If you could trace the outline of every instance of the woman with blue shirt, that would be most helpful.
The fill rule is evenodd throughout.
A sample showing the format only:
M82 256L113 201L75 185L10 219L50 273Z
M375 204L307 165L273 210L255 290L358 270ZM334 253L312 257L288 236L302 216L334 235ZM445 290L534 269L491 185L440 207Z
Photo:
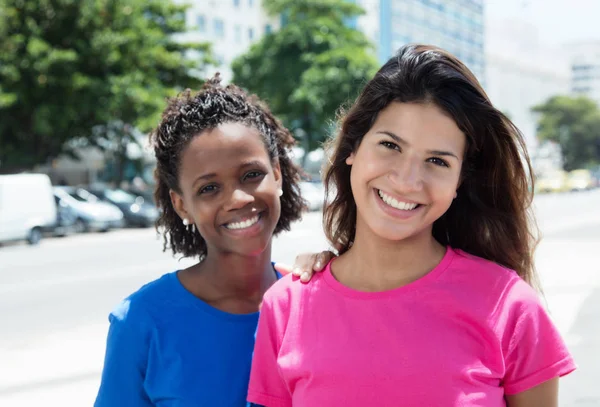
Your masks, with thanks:
M96 407L245 406L250 367L259 308L264 292L280 277L271 264L271 240L273 235L290 228L290 223L301 218L304 202L300 195L298 171L287 154L294 143L293 137L257 98L246 94L236 86L221 87L218 74L196 94L187 91L170 101L151 139L157 161L155 199L162 212L156 228L164 237L164 250L199 259L198 263L186 269L169 273L146 285L123 301L111 314L105 361Z

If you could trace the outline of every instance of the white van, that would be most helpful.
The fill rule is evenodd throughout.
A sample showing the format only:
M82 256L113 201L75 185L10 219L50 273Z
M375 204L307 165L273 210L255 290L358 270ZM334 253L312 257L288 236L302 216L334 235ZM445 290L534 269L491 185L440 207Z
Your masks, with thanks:
M13 175L0 175L0 242L19 240L26 240L31 244L37 244L42 237L43 231L53 226L57 219L57 211L50 180L48 176L43 174L15 174Z

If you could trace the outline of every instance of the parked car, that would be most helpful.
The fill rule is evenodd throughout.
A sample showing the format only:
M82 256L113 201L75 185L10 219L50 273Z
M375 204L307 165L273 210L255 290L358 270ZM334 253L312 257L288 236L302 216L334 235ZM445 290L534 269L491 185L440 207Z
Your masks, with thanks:
M123 213L126 225L136 227L149 227L155 224L156 220L158 219L159 213L155 206L147 201L143 196L137 196L121 189L99 188L88 189L88 191L103 201L108 202L118 207Z
M545 174L536 179L535 186L536 192L543 193L560 192L564 192L568 190L567 180L568 176L566 172L561 170L556 170Z
M69 235L77 232L77 216L74 210L67 203L55 196L54 198L57 210L57 217L56 222L44 230L44 233L48 235L61 237Z
M587 190L591 189L595 187L595 181L590 170L584 169L577 169L569 172L567 182L567 186L568 190L573 191L580 191Z
M311 211L317 211L322 209L324 201L324 191L323 187L321 183L317 183L302 181L300 184L301 195L308 203L308 209Z
M15 174L0 176L0 242L20 240L26 240L30 244L37 244L42 239L44 230L55 224L57 217L57 210L53 198L51 181L47 175L41 174Z
M123 227L124 223L123 214L117 206L102 201L92 194L82 188L66 187L53 187L54 194L58 198L72 209L76 216L75 229L79 232L100 231L104 232L111 229Z
M600 188L600 167L596 167L598 168L592 169L591 173L594 180L594 188Z

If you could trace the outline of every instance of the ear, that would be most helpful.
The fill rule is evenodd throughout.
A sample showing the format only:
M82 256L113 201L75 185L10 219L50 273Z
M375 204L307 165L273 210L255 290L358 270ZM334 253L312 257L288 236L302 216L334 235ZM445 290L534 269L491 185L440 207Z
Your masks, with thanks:
M275 180L277 183L278 188L282 188L282 175L279 160L276 160L273 164L273 168L274 176Z
M353 165L354 160L355 156L355 154L353 151L345 160L347 165Z
M183 198L182 196L173 190L169 190L172 205L174 209L181 219L188 219L191 223L193 220L189 215L185 208Z

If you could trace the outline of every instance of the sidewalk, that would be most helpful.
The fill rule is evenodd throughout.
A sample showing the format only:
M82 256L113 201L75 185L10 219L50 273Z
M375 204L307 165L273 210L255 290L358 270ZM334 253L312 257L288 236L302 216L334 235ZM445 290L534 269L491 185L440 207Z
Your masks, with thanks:
M38 338L36 343L6 344L0 348L0 405L13 407L54 406L91 406L97 390L103 361L108 322L103 325L91 325Z

